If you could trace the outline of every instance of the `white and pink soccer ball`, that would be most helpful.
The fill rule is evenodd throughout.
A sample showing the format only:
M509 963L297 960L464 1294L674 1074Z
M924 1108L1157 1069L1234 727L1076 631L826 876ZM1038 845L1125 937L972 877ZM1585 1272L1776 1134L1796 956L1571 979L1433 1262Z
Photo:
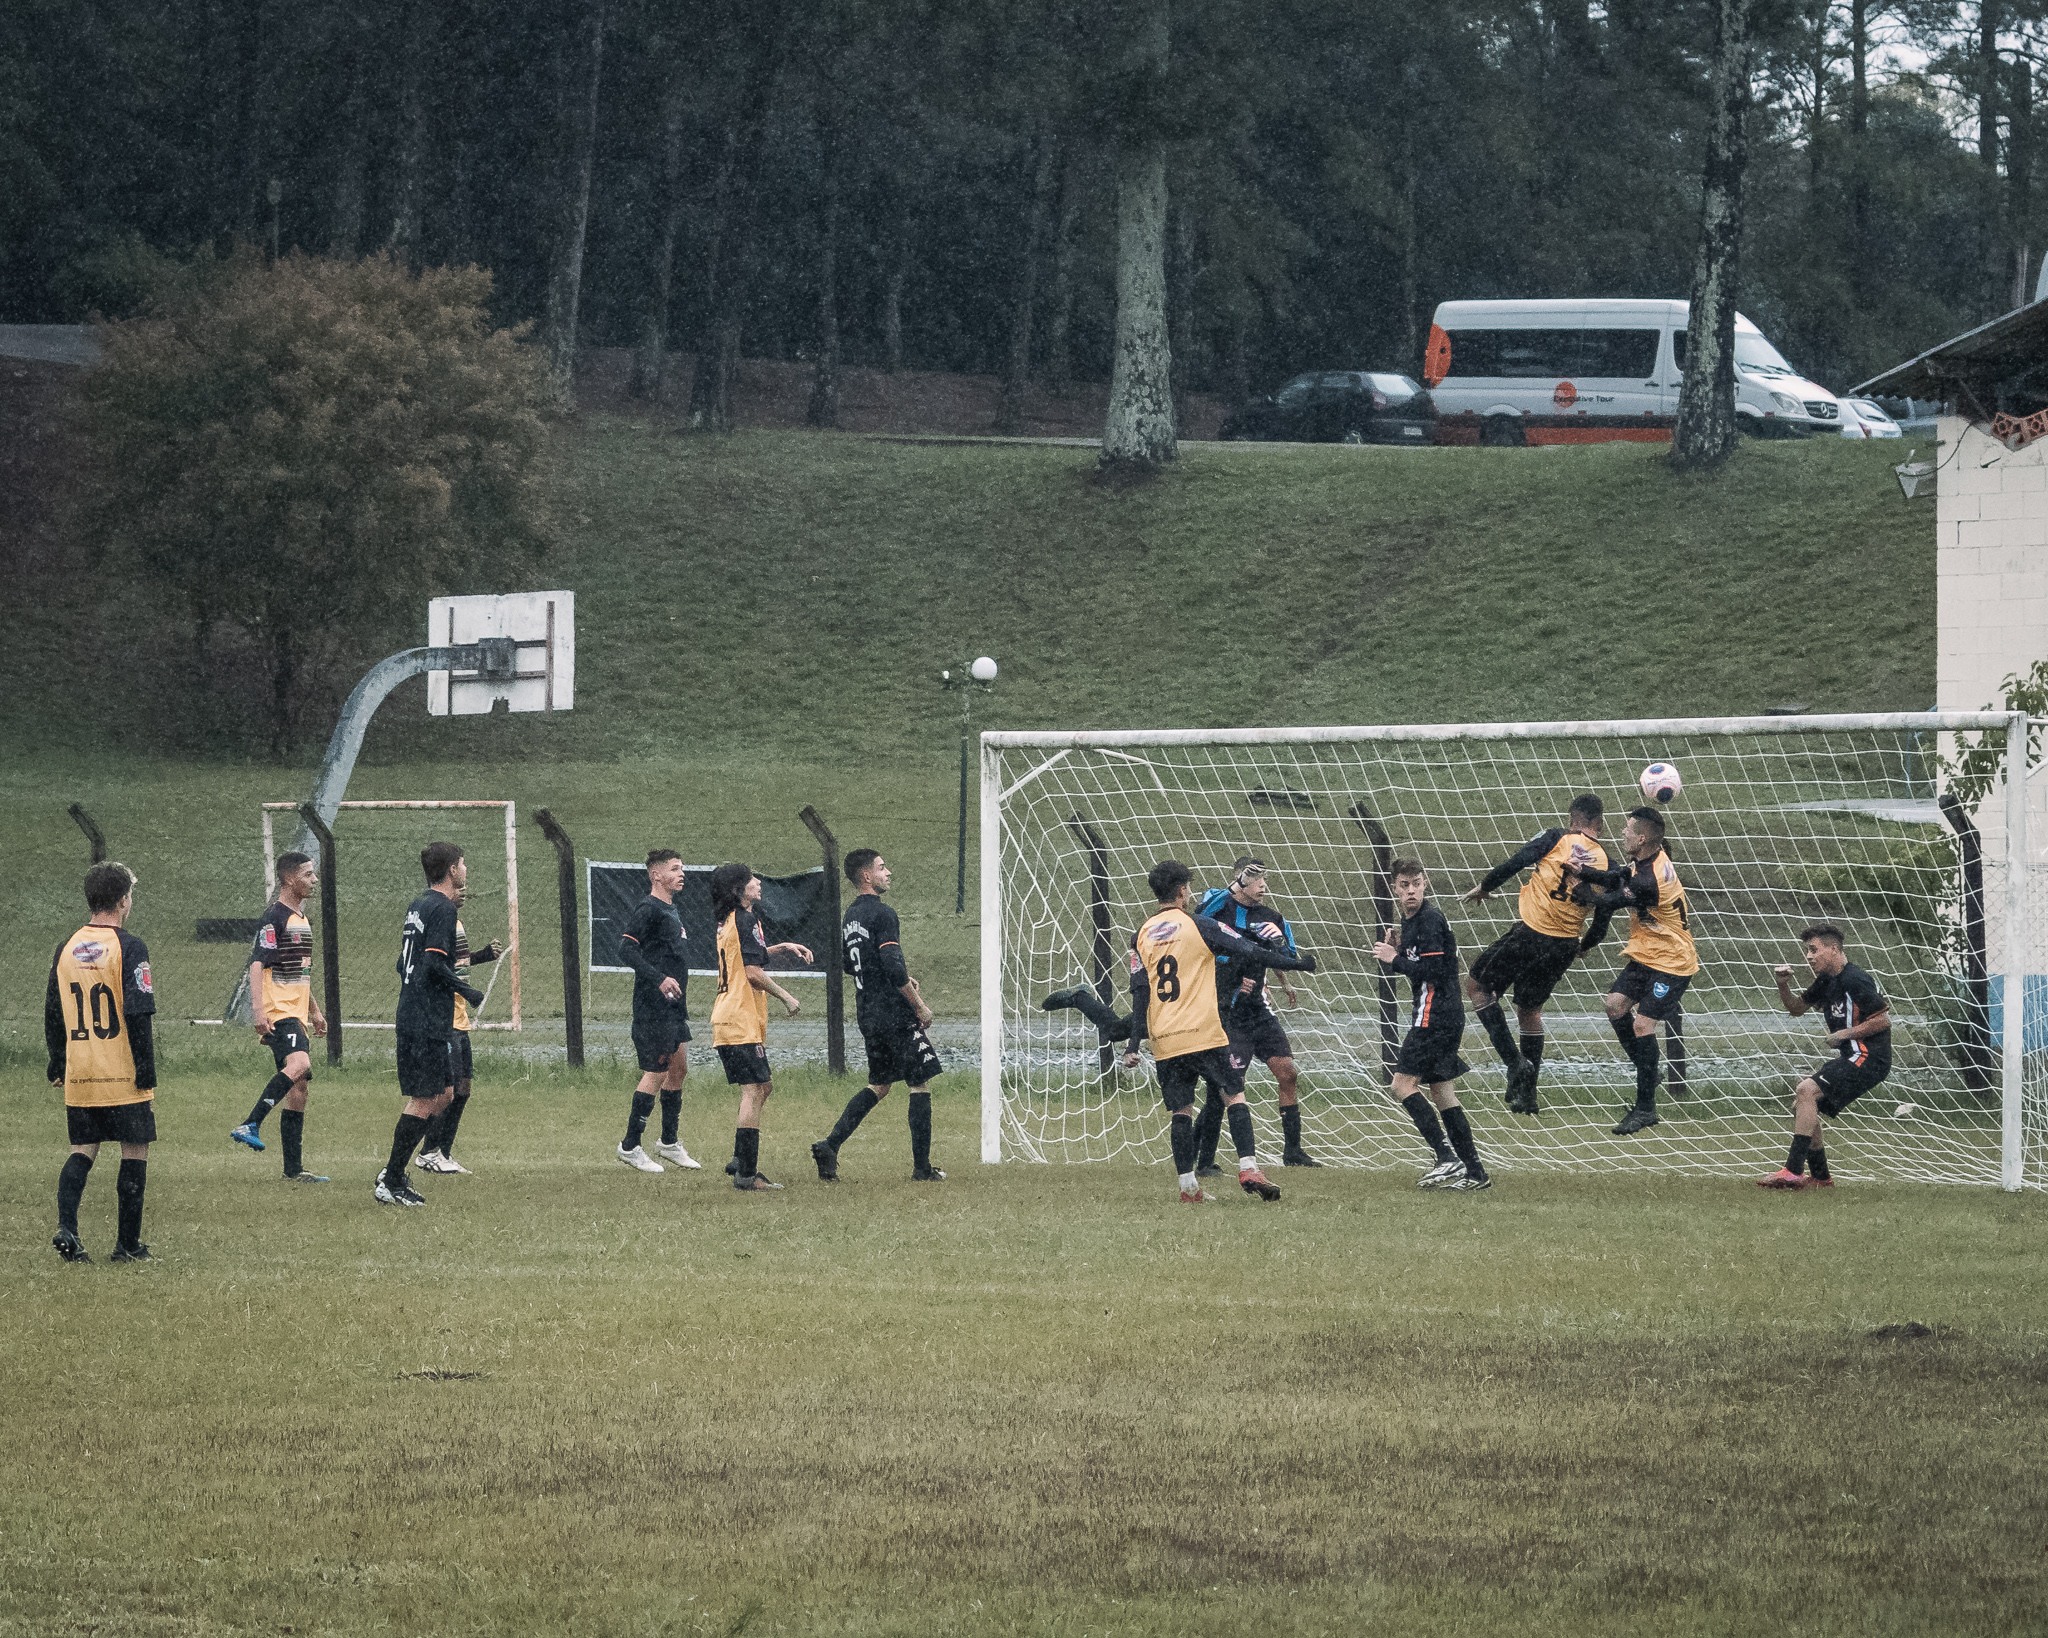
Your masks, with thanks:
M1668 762L1658 761L1647 766L1639 776L1639 788L1645 798L1660 805L1668 805L1677 799L1682 789L1681 775L1676 765Z

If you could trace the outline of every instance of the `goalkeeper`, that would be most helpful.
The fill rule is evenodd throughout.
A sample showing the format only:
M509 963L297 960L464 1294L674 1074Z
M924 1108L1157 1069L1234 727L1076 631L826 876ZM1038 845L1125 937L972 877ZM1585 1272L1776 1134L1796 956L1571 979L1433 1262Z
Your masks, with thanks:
M1545 1042L1542 1008L1578 954L1588 912L1589 890L1572 879L1574 871L1607 870L1609 857L1599 845L1605 806L1598 796L1587 792L1573 799L1563 827L1546 830L1498 865L1462 897L1469 902L1482 902L1516 874L1533 866L1533 873L1519 890L1517 922L1472 962L1464 991L1507 1070L1506 1105L1511 1112L1533 1115L1540 1111L1536 1091ZM1499 1000L1511 990L1520 1028L1519 1048L1511 1036Z

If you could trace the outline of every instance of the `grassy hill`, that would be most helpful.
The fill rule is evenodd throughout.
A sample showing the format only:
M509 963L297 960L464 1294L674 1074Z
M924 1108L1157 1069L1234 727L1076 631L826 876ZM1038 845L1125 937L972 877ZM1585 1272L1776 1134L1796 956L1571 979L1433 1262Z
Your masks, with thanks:
M659 841L698 861L743 856L765 871L805 868L817 857L795 811L815 803L847 845L876 844L895 860L912 958L942 1010L970 1011L975 984L972 918L952 915L957 705L935 674L985 651L1002 662L999 692L976 703L976 726L1179 726L1731 713L1798 698L1816 710L1923 708L1934 693L1931 512L1902 503L1886 469L1897 451L1839 441L1751 446L1718 478L1675 479L1644 446L1489 452L1193 446L1165 482L1122 493L1096 485L1088 449L882 442L788 432L685 439L624 418L592 417L559 436L562 553L526 583L569 586L579 595L578 709L556 717L427 720L417 682L383 708L352 796L494 796L555 810L587 856L631 859ZM0 659L9 758L0 773L0 878L7 886L0 1015L10 1045L35 1035L48 940L73 912L84 849L64 804L84 803L144 880L136 926L152 941L172 1013L211 1015L242 952L190 941L196 917L256 913L258 801L304 795L319 745L292 766L164 753L145 589L72 581L39 587L40 615ZM380 821L388 873L353 855L348 964L380 975L404 856L418 841ZM559 1011L551 856L529 825L520 856L529 1013ZM624 1015L624 984L599 978L590 1002L597 1017ZM80 687L110 651L132 660L110 684Z

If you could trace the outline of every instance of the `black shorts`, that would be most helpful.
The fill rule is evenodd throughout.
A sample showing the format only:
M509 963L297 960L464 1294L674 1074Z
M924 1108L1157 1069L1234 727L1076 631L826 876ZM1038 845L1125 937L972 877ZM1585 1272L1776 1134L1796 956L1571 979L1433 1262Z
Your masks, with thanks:
M677 1046L692 1039L686 1014L678 1006L645 1020L636 1014L632 1024L631 1036L640 1070L644 1073L667 1072Z
M716 1048L729 1084L742 1086L768 1083L771 1079L768 1056L763 1043L750 1043L730 1046L720 1045Z
M1822 1089L1816 1106L1823 1116L1833 1119L1861 1096L1888 1078L1891 1066L1888 1062L1880 1067L1870 1061L1857 1066L1841 1056L1824 1063L1812 1076Z
M1610 984L1610 993L1619 993L1632 1001L1641 1016L1653 1020L1664 1020L1680 1014L1682 997L1690 982L1690 975L1679 976L1657 971L1631 959Z
M470 1033L466 1030L457 1030L451 1045L451 1064L454 1080L458 1083L470 1080L473 1076L473 1060Z
M297 1018L284 1018L273 1023L265 1040L273 1052L275 1066L281 1073L289 1056L295 1052L305 1052L310 1058L312 1050L311 1041L303 1024Z
M1228 1045L1154 1061L1164 1106L1171 1112L1194 1104L1197 1082L1204 1082L1226 1097L1243 1091L1245 1060Z
M1517 1009L1539 1009L1550 997L1579 953L1576 938L1544 936L1518 920L1505 934L1483 950L1470 966L1470 978L1479 988L1496 997L1510 995Z
M1291 1044L1283 1026L1270 1009L1228 1010L1223 1018L1231 1049L1247 1068L1252 1061L1268 1062L1276 1058L1293 1058Z
M151 1144L157 1139L153 1103L151 1099L123 1104L84 1106L67 1105L68 1140L73 1146L109 1142L133 1144Z
M912 1023L894 1027L884 1026L873 1031L863 1027L862 1034L868 1065L868 1085L885 1086L901 1081L913 1087L926 1085L943 1072L943 1065L923 1029Z
M1462 1019L1456 1027L1411 1028L1405 1035L1396 1060L1396 1074L1415 1076L1424 1086L1453 1081L1470 1072L1470 1067L1459 1054L1463 1031Z
M445 1038L401 1033L397 1038L397 1067L401 1095L409 1099L437 1099L453 1082L452 1045Z

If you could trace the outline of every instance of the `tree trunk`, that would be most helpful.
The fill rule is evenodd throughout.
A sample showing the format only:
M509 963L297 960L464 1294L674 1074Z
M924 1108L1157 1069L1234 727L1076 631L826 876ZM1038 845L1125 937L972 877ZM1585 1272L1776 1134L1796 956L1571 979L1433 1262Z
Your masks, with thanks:
M1028 387L1033 326L1039 274L1058 175L1059 139L1048 127L1038 135L1031 199L1012 321L1008 361L997 421L997 432L1015 436L1024 426L1024 399Z
M1072 385L1071 322L1075 291L1076 244L1085 167L1078 152L1070 149L1062 178L1058 225L1054 236L1047 344L1047 385L1055 394L1064 395Z
M2001 8L1997 0L1980 0L1978 15L1978 135L1982 185L1981 224L1983 265L1988 295L1987 315L2004 312L2005 258L2000 224L1998 116L2000 107L2001 77L1997 39Z
M1100 459L1102 467L1136 472L1155 469L1177 457L1171 383L1171 358L1165 312L1167 214L1166 146L1156 113L1164 104L1170 39L1167 0L1126 0L1124 7L1124 65L1127 82L1117 155L1118 210L1117 307L1110 396Z
M361 249L366 198L369 127L368 92L371 43L371 26L351 8L343 11L349 39L345 69L347 90L340 116L341 149L335 175L329 250L332 255L353 259Z
M837 259L840 207L840 138L834 110L828 109L820 122L821 153L819 215L817 337L818 349L812 390L806 413L807 424L824 428L836 427L839 404L840 337L837 316Z
M1743 188L1746 166L1745 116L1750 103L1748 15L1750 0L1717 0L1700 238L1690 296L1686 367L1682 380L1670 463L1681 470L1717 467L1733 454L1739 434L1735 414L1733 336L1743 217Z
M1170 376L1175 428L1188 424L1187 404L1195 348L1193 338L1197 239L1195 218L1183 194L1170 199L1168 221L1168 336L1170 351Z
M1867 145L1869 98L1867 69L1869 50L1869 0L1850 0L1851 91L1849 112L1850 152L1850 281L1859 298L1867 297L1871 251L1869 230L1870 204Z
M884 336L884 368L892 376L901 373L903 363L902 300L910 268L911 250L911 212L907 194L900 204L892 263L885 285L883 324Z
M657 233L646 303L641 318L639 344L635 353L630 388L633 397L658 401L664 374L675 247L680 234L685 205L683 152L686 103L682 76L671 69L673 77L663 96L661 170L661 220Z
M1415 153L1413 115L1402 120L1403 209L1402 216L1402 285L1404 357L1419 378L1424 348L1419 305L1419 170Z
M421 261L421 205L429 136L426 84L437 41L436 8L423 4L412 7L407 16L402 52L392 222L386 246L416 271Z
M295 683L295 655L292 632L288 624L273 618L269 625L269 643L271 662L271 691L270 706L272 759L282 761L290 751L292 738L291 702Z
M563 412L573 408L575 361L583 256L588 222L606 19L606 0L569 0L566 35L558 77L553 229L546 306L541 332L555 405Z
M2010 63L2006 173L2006 218L2013 269L2013 308L2026 305L2031 298L2027 283L2031 230L2032 65L2023 58Z

